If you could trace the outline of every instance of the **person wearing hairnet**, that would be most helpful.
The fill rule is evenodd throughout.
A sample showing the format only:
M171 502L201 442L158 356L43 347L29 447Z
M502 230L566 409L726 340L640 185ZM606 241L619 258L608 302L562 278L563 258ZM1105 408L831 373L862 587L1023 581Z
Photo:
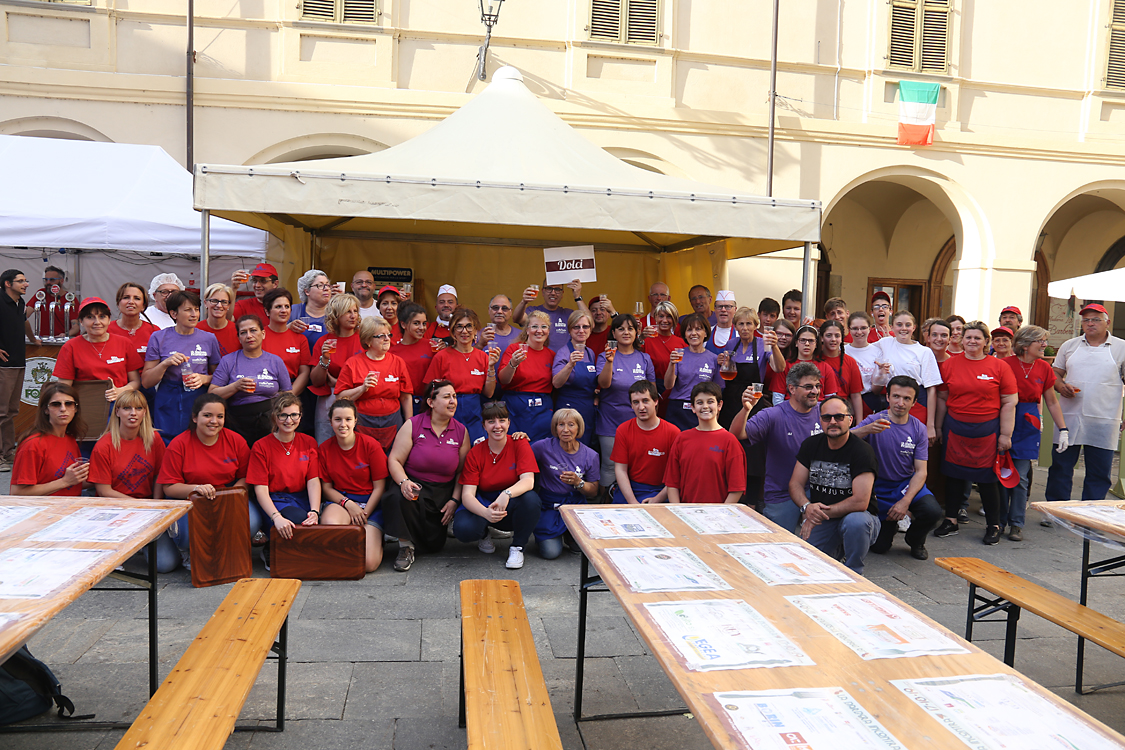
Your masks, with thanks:
M155 276L150 283L149 294L154 303L146 309L145 316L148 320L162 330L176 326L175 322L168 313L166 304L169 296L175 292L184 290L184 285L178 276L172 273L163 273Z

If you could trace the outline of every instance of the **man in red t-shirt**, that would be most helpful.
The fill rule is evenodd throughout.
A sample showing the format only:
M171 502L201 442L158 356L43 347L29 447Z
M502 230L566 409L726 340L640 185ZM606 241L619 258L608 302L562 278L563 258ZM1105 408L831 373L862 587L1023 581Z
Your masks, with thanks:
M667 502L668 491L664 484L665 469L672 446L681 431L675 425L657 417L658 393L653 382L641 379L629 387L630 404L636 417L621 424L617 429L611 459L614 463L616 483L612 492L612 501L619 504L658 503Z
M699 422L698 427L682 432L673 445L668 461L665 474L669 503L737 503L745 491L747 479L744 451L737 438L719 424L718 417L722 406L721 391L718 385L712 382L696 384L692 391L692 409Z
M254 298L245 298L238 300L234 307L233 314L234 322L243 315L253 314L258 315L264 325L268 325L268 317L262 300L267 293L278 287L278 272L272 264L266 263L258 263L250 273L249 285L254 294ZM244 272L236 270L232 275L232 287L237 291L243 278Z

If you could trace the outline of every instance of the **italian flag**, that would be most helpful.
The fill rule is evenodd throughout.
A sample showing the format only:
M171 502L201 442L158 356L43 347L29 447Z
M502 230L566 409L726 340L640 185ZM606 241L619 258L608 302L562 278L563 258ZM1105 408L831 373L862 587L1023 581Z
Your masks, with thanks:
M937 104L940 85L936 83L927 83L911 81L899 81L899 99L900 119L898 127L897 143L901 145L932 145Z

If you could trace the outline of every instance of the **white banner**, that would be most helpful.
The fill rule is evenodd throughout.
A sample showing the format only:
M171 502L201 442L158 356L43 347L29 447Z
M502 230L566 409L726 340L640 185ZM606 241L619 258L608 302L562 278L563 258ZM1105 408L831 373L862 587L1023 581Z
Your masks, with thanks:
M544 259L547 285L564 285L576 279L584 283L597 281L594 251L593 245L578 246L544 249Z

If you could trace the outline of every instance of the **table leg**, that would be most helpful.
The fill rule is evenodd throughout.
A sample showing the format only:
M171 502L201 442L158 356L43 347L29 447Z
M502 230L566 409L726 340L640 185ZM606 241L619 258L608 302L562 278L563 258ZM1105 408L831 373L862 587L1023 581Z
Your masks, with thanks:
M1125 575L1115 571L1125 566L1125 555L1109 558L1105 558L1094 562L1090 561L1091 541L1088 537L1083 537L1080 595L1080 604L1087 607L1089 588L1089 582L1091 578L1118 577ZM1084 659L1085 651L1085 639L1079 637L1078 641L1075 676L1075 689L1078 694L1089 694L1104 688L1118 686L1125 683L1118 682L1099 685L1085 690L1083 684Z
M157 556L156 539L147 545L148 559L148 583L149 641L149 669L150 697L155 694L159 686L158 671L158 621L157 598Z
M574 702L574 717L576 722L581 721L584 674L585 642L587 618L587 606L588 594L587 583L589 567L589 561L584 552L580 552L581 558L579 596L578 630L577 639L575 689Z

